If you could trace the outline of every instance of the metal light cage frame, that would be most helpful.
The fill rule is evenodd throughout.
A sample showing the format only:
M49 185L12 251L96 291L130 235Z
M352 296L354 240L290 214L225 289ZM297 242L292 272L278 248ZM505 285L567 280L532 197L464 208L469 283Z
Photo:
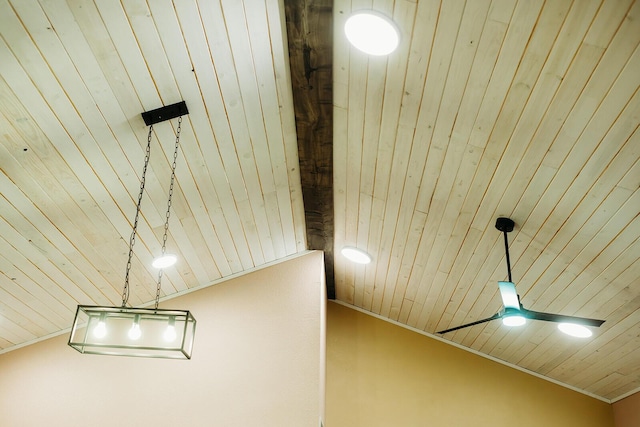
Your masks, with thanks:
M93 306L79 305L69 339L68 345L85 354L94 354L139 357L179 359L190 359L195 335L196 321L192 314L187 310ZM131 338L128 333L136 324L140 332L139 337ZM173 328L173 339L166 333ZM98 328L102 328L103 334L96 333Z

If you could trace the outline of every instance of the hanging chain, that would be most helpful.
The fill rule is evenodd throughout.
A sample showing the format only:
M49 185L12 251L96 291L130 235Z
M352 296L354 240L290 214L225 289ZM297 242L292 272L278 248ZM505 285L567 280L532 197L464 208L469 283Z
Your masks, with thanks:
M152 125L150 125L147 139L147 143L143 170L141 179L139 195L138 196L136 212L132 232L130 236L129 245L128 259L126 267L125 282L122 297L122 307L125 307L128 301L129 295L129 275L132 263L133 249L135 242L139 216L141 209L141 204L145 186L146 178L146 172L150 157L150 150L152 131Z
M176 137L173 157L172 168L168 197L166 216L164 227L163 241L162 245L161 256L164 256L166 249L166 244L168 235L169 221L171 210L172 198L174 187L176 163L177 159L182 121L182 115L178 119L178 124L176 132ZM157 283L155 303L155 309L158 310L161 288L161 282L163 273L163 269L159 269Z

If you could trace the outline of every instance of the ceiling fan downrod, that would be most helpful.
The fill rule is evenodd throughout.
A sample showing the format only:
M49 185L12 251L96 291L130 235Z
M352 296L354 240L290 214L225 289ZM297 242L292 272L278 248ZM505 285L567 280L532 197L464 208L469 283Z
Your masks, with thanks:
M495 226L499 231L503 232L506 256L506 260L508 273L508 281L512 283L512 278L510 260L508 242L508 233L513 231L515 225L514 221L509 218L503 217L498 217Z

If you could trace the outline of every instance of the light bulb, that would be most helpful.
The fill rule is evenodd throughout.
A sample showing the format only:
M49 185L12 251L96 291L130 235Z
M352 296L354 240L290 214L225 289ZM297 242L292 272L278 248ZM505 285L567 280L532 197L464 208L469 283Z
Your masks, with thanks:
M174 341L175 340L177 335L176 333L175 326L169 325L166 329L163 336L165 341L170 342Z
M507 316L502 319L504 325L512 327L517 326L521 326L525 324L526 323L526 319L522 316L518 315L514 315L510 316Z
M142 333L140 327L139 323L140 315L136 315L134 319L134 323L131 328L128 332L128 337L133 340L138 340L141 336Z
M177 260L176 256L172 254L166 254L153 260L152 265L155 268L161 269L169 267L175 264Z
M175 322L175 318L171 317L169 320L169 323L165 331L163 336L165 341L170 342L174 341L176 339L177 333L176 335Z
M103 338L106 336L107 332L106 324L105 324L104 320L100 319L98 323L93 330L93 333L94 337L99 338Z

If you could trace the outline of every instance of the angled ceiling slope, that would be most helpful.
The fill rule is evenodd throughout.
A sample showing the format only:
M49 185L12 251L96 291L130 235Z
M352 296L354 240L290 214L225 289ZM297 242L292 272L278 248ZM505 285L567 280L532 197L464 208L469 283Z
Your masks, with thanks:
M526 328L507 328L500 322L490 322L446 334L444 339L606 399L615 399L640 389L640 130L640 1L462 1L374 2L376 11L394 19L401 32L399 49L385 57L370 57L348 45L342 29L351 12L373 6L338 0L334 4L334 176L336 253L344 245L360 247L372 255L373 263L359 267L336 255L335 266L337 300L430 334L490 316L501 308L497 282L506 279L502 236L493 228L497 217L511 217L517 225L510 237L511 260L522 304L532 310L607 320L588 340L569 339L548 322L530 322Z
M0 246L0 349L7 350L70 327L77 304L114 305L121 301L128 247L148 133L140 113L184 100L190 112L183 120L168 247L180 257L177 266L164 271L163 296L186 292L305 251L307 245L284 17L276 2L70 2L0 1L0 166ZM149 265L161 247L171 161L176 134L174 120L155 125L149 168L132 269L130 304L140 306L154 300L156 271Z

